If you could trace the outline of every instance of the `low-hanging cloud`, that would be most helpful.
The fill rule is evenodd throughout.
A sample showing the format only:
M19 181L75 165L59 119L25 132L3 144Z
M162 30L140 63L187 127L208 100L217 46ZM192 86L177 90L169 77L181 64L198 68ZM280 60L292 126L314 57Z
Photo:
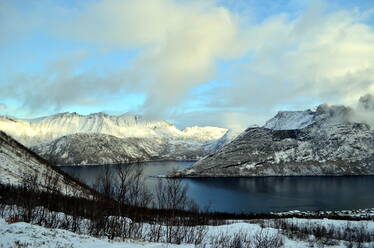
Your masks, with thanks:
M322 114L318 118L323 119L328 117L332 124L333 123L349 122L358 123L363 123L367 124L373 128L374 128L374 96L370 94L365 95L360 97L357 102L348 106L342 105L320 104L316 110L316 111Z
M374 127L374 96L371 94L367 94L359 98L358 102L354 107L353 111L352 112L351 119L352 121L361 122L368 124L372 127Z
M372 26L364 23L368 14L357 11L339 10L330 10L321 2L312 4L295 16L284 13L271 15L258 22L250 22L251 18L232 12L215 1L139 0L109 0L88 2L74 9L49 4L50 12L34 10L38 20L37 25L53 36L76 41L95 44L105 51L137 49L138 54L131 62L131 66L102 74L91 71L76 73L72 66L66 67L64 62L40 75L17 75L8 87L3 87L2 93L23 100L28 107L39 108L44 105L59 107L74 104L94 104L119 92L142 92L147 96L142 110L146 115L157 118L179 118L170 110L194 96L191 92L195 87L222 76L217 66L221 61L244 60L235 64L224 77L230 83L226 86L213 88L205 93L206 100L202 107L215 109L214 113L231 113L238 109L238 114L215 114L222 124L229 119L240 119L244 122L255 119L261 111L261 121L272 113L274 106L291 105L296 108L306 108L319 102L330 102L344 104L352 104L361 96L367 93L374 93L374 32ZM66 64L76 65L78 59L74 58ZM246 112L247 118L235 118ZM34 91L40 86L45 87L43 91Z

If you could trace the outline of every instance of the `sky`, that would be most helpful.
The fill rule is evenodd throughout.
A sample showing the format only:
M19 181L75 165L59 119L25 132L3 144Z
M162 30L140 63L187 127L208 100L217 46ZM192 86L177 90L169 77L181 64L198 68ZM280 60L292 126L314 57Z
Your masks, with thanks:
M302 110L314 107L322 103L353 105L361 95L374 93L374 2L370 0L355 1L341 0L320 1L294 0L129 0L42 0L38 1L10 0L0 0L0 114L23 118L32 118L63 112L123 114L127 113L140 114L150 119L167 120L181 128L194 125L244 128L254 124L262 124L280 110Z

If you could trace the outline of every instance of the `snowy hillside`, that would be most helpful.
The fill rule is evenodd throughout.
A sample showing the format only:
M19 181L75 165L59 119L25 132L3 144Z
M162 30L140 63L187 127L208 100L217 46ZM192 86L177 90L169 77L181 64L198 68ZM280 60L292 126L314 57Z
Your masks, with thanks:
M243 130L237 129L230 129L226 131L226 132L222 137L208 144L205 148L205 149L209 155L217 151L227 144L231 142L233 140L240 134L241 134Z
M190 177L209 176L270 176L293 175L359 175L374 174L374 132L368 124L350 122L348 119L349 109L341 106L332 106L320 105L315 112L310 111L298 112L283 112L275 117L263 127L248 128L234 140L220 150L199 161L192 167L170 176L186 176ZM297 126L303 127L299 129L289 129ZM305 127L306 123L311 123ZM269 129L270 125L273 129Z
M116 160L126 162L171 159L181 160L186 159L198 159L208 154L205 147L223 136L228 129L213 127L191 127L180 130L173 125L164 121L149 121L135 115L126 115L114 116L102 113L98 113L87 115L81 115L74 113L64 113L32 120L23 120L7 117L0 117L0 129L9 134L25 145L31 147L39 154L48 159L57 161L61 164L91 164L111 163ZM97 154L103 155L100 159Z
M49 185L46 185L47 181L53 182L53 187L62 193L66 194L70 194L73 192L77 192L84 196L91 195L91 191L90 189L61 172L58 169L27 149L9 136L2 132L0 132L0 183L4 184L21 185L30 184L39 186L43 189Z
M135 138L131 137L125 138L119 138L111 135L101 134L71 134L43 144L30 148L46 159L60 165L82 165L105 164L114 164L135 162L140 161L175 160L192 160L205 156L205 151L199 141L181 140L174 141L166 139L154 138Z

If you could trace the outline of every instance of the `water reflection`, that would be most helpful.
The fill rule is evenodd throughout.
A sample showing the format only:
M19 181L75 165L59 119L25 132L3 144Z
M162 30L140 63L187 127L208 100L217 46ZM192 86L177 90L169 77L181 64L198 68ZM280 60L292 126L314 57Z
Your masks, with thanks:
M281 177L239 178L206 178L182 179L189 187L188 195L192 198L201 206L211 205L211 210L217 211L236 212L255 212L286 211L295 209L302 210L332 210L365 208L374 207L374 197L373 193L374 185L374 176L358 176L356 177ZM151 177L157 175L164 174L173 170L190 166L193 162L154 162L150 163L143 163L147 186L151 189L156 185L158 179ZM92 185L96 177L102 174L103 170L103 166L91 166L87 167L63 167L65 171L80 178L87 183ZM110 169L115 170L115 165Z

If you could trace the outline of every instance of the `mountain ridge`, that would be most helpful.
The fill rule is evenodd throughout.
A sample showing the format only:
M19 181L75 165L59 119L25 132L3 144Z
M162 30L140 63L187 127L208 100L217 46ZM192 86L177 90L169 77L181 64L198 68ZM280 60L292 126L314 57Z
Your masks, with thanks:
M23 120L6 117L0 117L0 129L6 132L25 145L29 147L43 157L60 165L108 164L117 161L124 163L138 162L154 160L197 160L210 153L208 146L226 134L228 129L209 126L202 127L196 126L186 128L182 130L165 121L154 121L146 120L142 116L125 114L116 116L103 113L96 113L85 115L67 112L30 120ZM112 145L117 144L117 151Z
M180 130L173 125L165 121L153 121L147 120L139 115L131 115L125 114L116 116L103 113L95 113L87 115L82 115L75 113L70 113L67 112L30 120L25 120L13 118L6 116L0 116L0 129L11 135L25 145L31 146L45 142L67 135L77 133L102 133L115 136L120 138L131 137L167 137L183 139L197 139L203 141L209 141L217 139L223 136L227 129L223 128L206 126L207 127L197 127L199 126L190 127Z
M205 177L250 176L278 176L333 175L361 175L374 174L374 132L368 124L353 122L348 118L351 110L343 106L334 106L320 105L314 113L309 110L277 115L263 127L248 128L230 143L199 161L190 168L168 175L172 177ZM306 127L303 115L308 117ZM296 126L301 127L296 129L289 129Z

